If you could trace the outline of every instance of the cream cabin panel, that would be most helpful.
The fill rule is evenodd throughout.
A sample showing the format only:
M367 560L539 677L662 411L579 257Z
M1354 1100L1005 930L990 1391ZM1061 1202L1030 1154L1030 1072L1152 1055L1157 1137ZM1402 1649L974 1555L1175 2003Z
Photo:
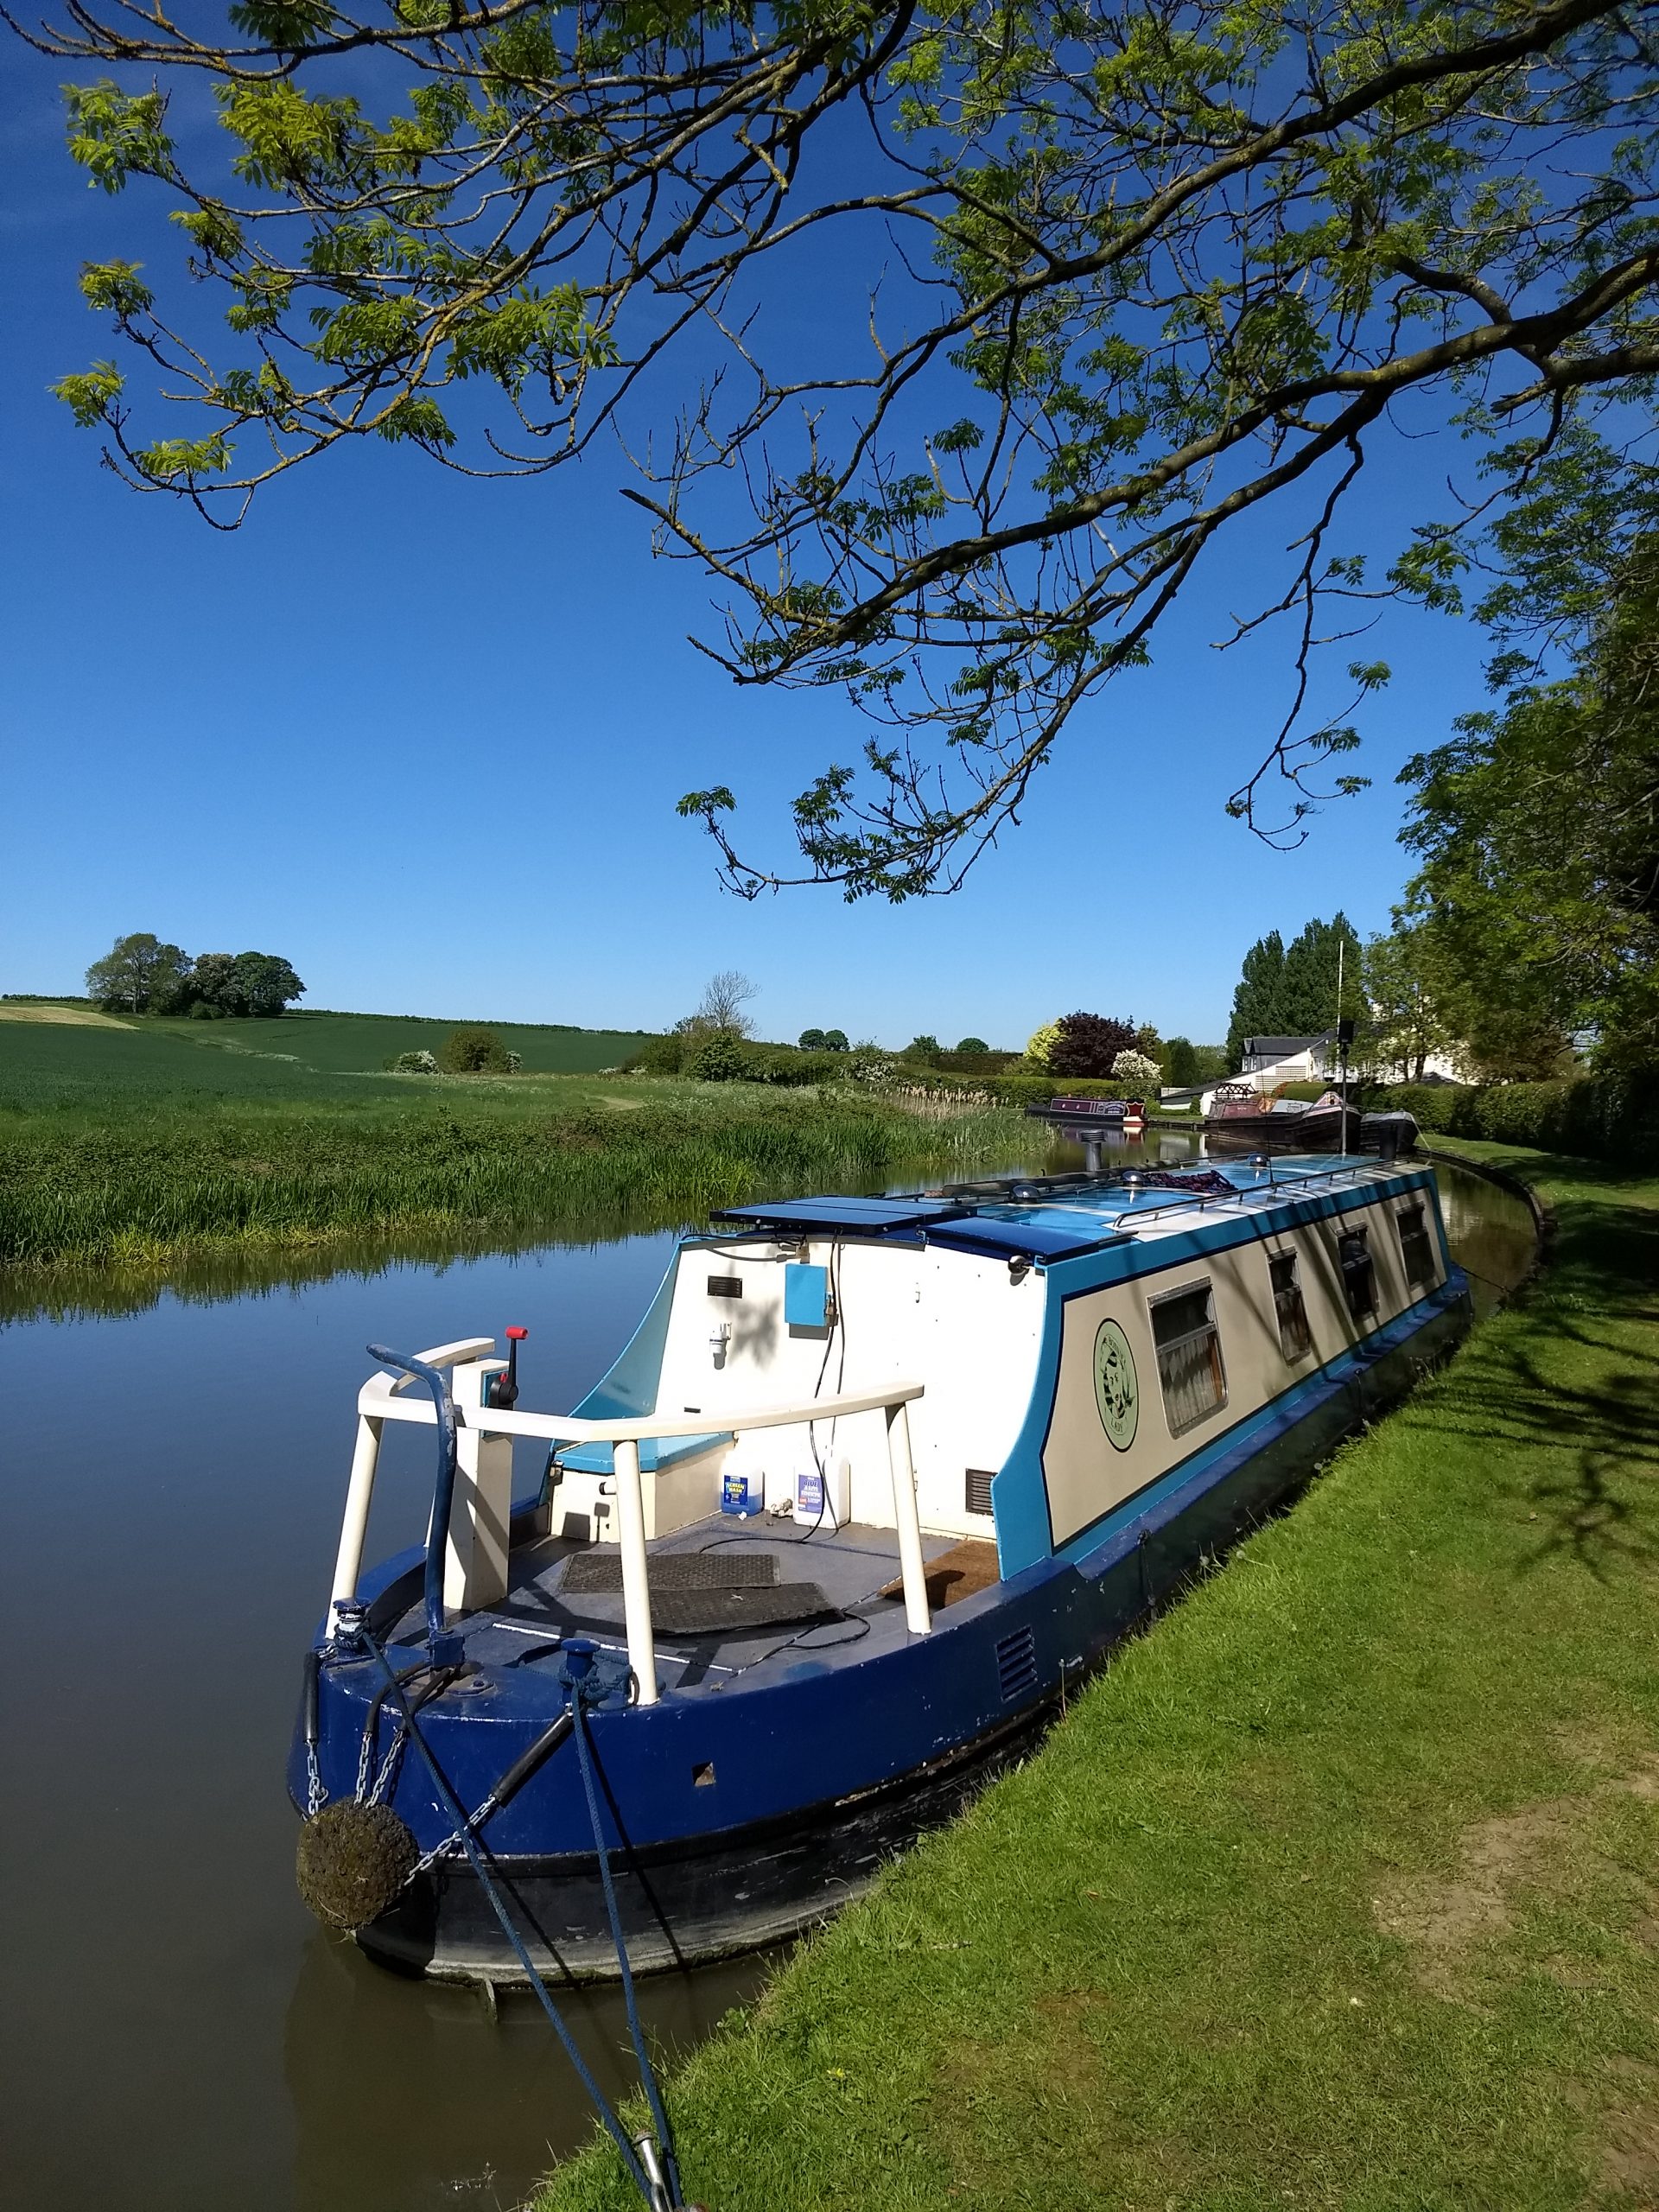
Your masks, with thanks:
M1056 1398L1042 1457L1054 1544L1063 1546L1173 1468L1394 1319L1425 1293L1407 1284L1395 1214L1403 1201L1396 1196L1257 1238L1065 1302ZM1166 1407L1152 1324L1152 1308L1166 1298L1208 1285L1224 1380L1224 1402L1175 1433ZM1115 1324L1131 1362L1136 1405L1133 1434L1124 1446L1122 1414L1109 1421L1111 1375L1096 1389L1103 1322ZM1310 1340L1306 1351L1287 1357L1281 1333L1272 1282L1272 1259L1294 1254ZM1343 1283L1338 1239L1363 1227L1374 1272L1376 1308L1362 1320L1351 1314ZM1426 1224L1433 1234L1432 1193L1425 1198ZM1436 1249L1435 1283L1445 1280Z
M1154 1344L1141 1287L1133 1281L1072 1296L1065 1301L1055 1400L1042 1455L1052 1538L1057 1549L1156 1478L1185 1452L1172 1444L1163 1421ZM1096 1385L1096 1357L1111 1364L1104 1382L1106 1414ZM1126 1387L1132 1404L1132 1416L1123 1408ZM1109 1419L1121 1440L1115 1444L1108 1430Z

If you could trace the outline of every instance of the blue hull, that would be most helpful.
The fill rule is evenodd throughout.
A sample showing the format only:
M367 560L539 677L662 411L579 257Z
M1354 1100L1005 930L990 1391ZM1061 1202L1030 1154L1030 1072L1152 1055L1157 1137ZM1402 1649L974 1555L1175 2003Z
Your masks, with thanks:
M650 1707L600 1707L591 1732L604 1784L604 1818L636 1970L676 1967L751 1949L817 1922L869 1883L884 1859L952 1814L1049 1723L1071 1690L1192 1574L1292 1494L1336 1443L1452 1348L1467 1325L1467 1288L1455 1271L1444 1287L1186 1460L1092 1530L1080 1556L1045 1559L938 1614L928 1637L906 1638L900 1615L859 1643L817 1650L762 1682L679 1688ZM574 1746L567 1742L485 1827L481 1838L548 1969L578 1980L615 1974ZM475 1807L558 1712L563 1694L550 1669L486 1665L422 1710L419 1726L461 1803ZM359 1933L365 1949L401 1971L509 1984L520 1975L470 1872L443 1860L412 1885L397 1910ZM322 1675L318 1758L328 1795L345 1797L355 1789L365 1725L381 1677L372 1662L331 1660ZM390 1800L426 1852L448 1833L419 1759L404 1759ZM404 1615L420 1568L412 1552L363 1581L372 1624L387 1630ZM288 1781L296 1807L306 1801L306 1747L296 1729ZM391 1739L384 1717L372 1747L377 1764ZM393 1663L416 1655L393 1645Z

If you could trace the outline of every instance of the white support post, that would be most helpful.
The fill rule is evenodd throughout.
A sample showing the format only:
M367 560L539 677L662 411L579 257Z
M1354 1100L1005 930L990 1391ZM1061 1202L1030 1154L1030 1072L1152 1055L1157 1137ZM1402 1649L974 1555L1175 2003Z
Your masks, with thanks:
M378 1420L359 1414L331 1595L329 1629L333 1631L333 1602L354 1599L372 1497L383 1424Z
M889 1461L907 1625L911 1634L925 1635L931 1631L931 1612L928 1599L906 1405L901 1402L886 1408Z
M512 1473L512 1439L480 1432L474 1424L484 1417L483 1395L486 1379L503 1370L505 1363L494 1358L457 1364L451 1371L450 1389L461 1421L457 1437L457 1477L445 1556L443 1600L447 1614L470 1613L499 1601L506 1593Z
M621 1438L613 1444L613 1466L627 1644L630 1664L636 1680L638 1701L641 1706L658 1702L657 1669L647 1573L646 1541L638 1441Z

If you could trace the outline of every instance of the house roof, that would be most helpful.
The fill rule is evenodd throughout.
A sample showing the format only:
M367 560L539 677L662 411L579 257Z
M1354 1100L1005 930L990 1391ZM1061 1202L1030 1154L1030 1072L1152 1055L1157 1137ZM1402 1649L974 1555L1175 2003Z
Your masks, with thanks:
M1338 1033L1332 1028L1314 1035L1295 1036L1265 1036L1245 1039L1245 1051L1249 1056L1271 1061L1293 1057L1311 1046L1333 1041Z

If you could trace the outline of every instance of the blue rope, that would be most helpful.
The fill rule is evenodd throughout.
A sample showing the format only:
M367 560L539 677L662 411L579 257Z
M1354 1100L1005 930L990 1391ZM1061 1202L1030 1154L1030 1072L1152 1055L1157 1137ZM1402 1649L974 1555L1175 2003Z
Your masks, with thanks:
M494 1913L537 1996L580 2081L619 2150L630 2177L649 2205L653 2201L651 2183L623 2125L595 2082L496 1889L467 1819L417 1726L397 1680L376 1638L364 1627L360 1635L382 1669L442 1805L453 1821L474 1872ZM625 1954L622 1961L631 2024L635 2018ZM601 1866L605 1869L608 1897L608 1870L601 1850ZM655 2090L647 2073L648 2094ZM576 1732L580 1744L582 1732L579 1721ZM652 2094L653 2111L658 2101Z
M581 1771L599 1865L607 1910L620 1968L626 2018L639 2068L664 2161L671 2202L677 2206L683 2199L671 2128L647 2050L602 1827L594 1774L594 1759L585 1707L588 1681L567 1676Z

